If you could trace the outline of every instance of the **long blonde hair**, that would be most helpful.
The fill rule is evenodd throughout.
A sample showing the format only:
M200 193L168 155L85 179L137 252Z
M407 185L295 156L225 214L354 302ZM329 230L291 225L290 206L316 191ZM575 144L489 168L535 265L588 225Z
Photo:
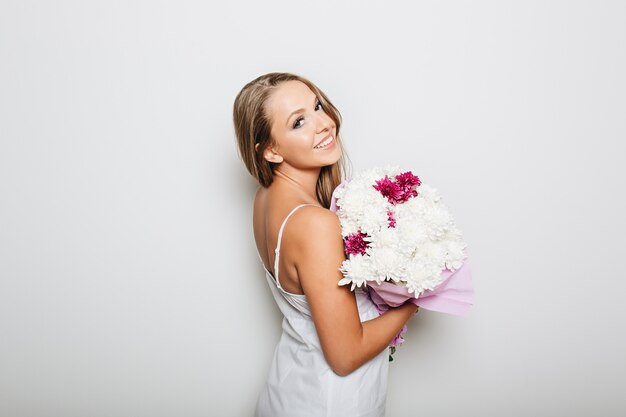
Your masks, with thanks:
M266 106L266 102L275 88L284 81L297 80L307 85L318 98L325 112L336 123L336 137L337 145L341 147L341 157L335 164L321 167L316 187L316 195L322 205L329 209L332 192L346 177L347 159L340 135L340 128L342 120L340 113L327 97L315 84L303 77L290 73L273 72L258 77L245 85L236 97L233 108L234 127L238 146L238 153L240 158L249 172L262 186L267 188L273 181L274 171L277 164L264 159L263 154L265 149L276 144L270 134L271 125ZM254 148L257 142L258 150Z

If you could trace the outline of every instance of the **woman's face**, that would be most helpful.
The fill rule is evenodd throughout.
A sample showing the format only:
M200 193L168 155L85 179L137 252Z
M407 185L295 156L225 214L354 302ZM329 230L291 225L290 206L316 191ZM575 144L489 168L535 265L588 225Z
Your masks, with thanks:
M336 124L325 112L313 91L305 84L297 80L290 80L280 84L272 94L266 104L271 123L271 135L278 146L266 152L266 159L279 163L285 162L294 167L302 169L333 165L341 157L341 149L336 142Z

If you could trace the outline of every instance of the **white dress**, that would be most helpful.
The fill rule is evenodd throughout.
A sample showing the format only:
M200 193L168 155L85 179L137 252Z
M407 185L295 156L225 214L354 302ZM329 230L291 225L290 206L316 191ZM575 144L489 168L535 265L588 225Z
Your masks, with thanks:
M259 396L254 417L381 417L385 415L388 370L389 364L387 348L347 376L339 376L329 366L324 358L319 339L311 315L306 295L289 293L282 288L278 279L279 251L283 229L289 217L300 207L313 204L302 204L297 206L287 215L279 230L274 267L276 280L264 265L267 280L277 304L284 316L282 323L282 334L274 352L266 383ZM374 305L362 288L355 288L356 298L361 322L375 318L379 315Z

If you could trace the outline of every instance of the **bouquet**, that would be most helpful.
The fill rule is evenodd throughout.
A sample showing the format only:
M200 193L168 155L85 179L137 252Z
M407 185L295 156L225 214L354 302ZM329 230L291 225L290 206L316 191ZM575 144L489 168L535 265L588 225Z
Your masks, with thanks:
M425 184L410 171L402 172L397 166L374 168L360 172L350 180L345 180L333 191L330 209L339 216L346 257L340 268L343 276L338 285L351 285L351 291L358 287L365 286L371 299L380 314L407 301L430 310L460 315L466 314L473 303L473 290L471 284L471 272L467 263L466 245L448 209L443 203L436 189ZM397 346L404 342L403 336L407 329L406 324L390 344L390 362Z

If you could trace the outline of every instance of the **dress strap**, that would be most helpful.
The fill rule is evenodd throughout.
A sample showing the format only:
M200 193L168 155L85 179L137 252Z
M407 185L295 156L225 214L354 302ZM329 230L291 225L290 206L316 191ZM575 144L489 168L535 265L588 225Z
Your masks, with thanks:
M277 246L275 250L274 274L275 280L278 288L284 291L279 281L278 274L279 264L280 246L282 238L282 233L285 225L289 217L299 208L304 206L309 205L320 207L322 207L318 205L314 204L310 204L304 203L306 204L301 204L297 206L293 209L291 211L286 217L283 221L279 230L277 242Z

